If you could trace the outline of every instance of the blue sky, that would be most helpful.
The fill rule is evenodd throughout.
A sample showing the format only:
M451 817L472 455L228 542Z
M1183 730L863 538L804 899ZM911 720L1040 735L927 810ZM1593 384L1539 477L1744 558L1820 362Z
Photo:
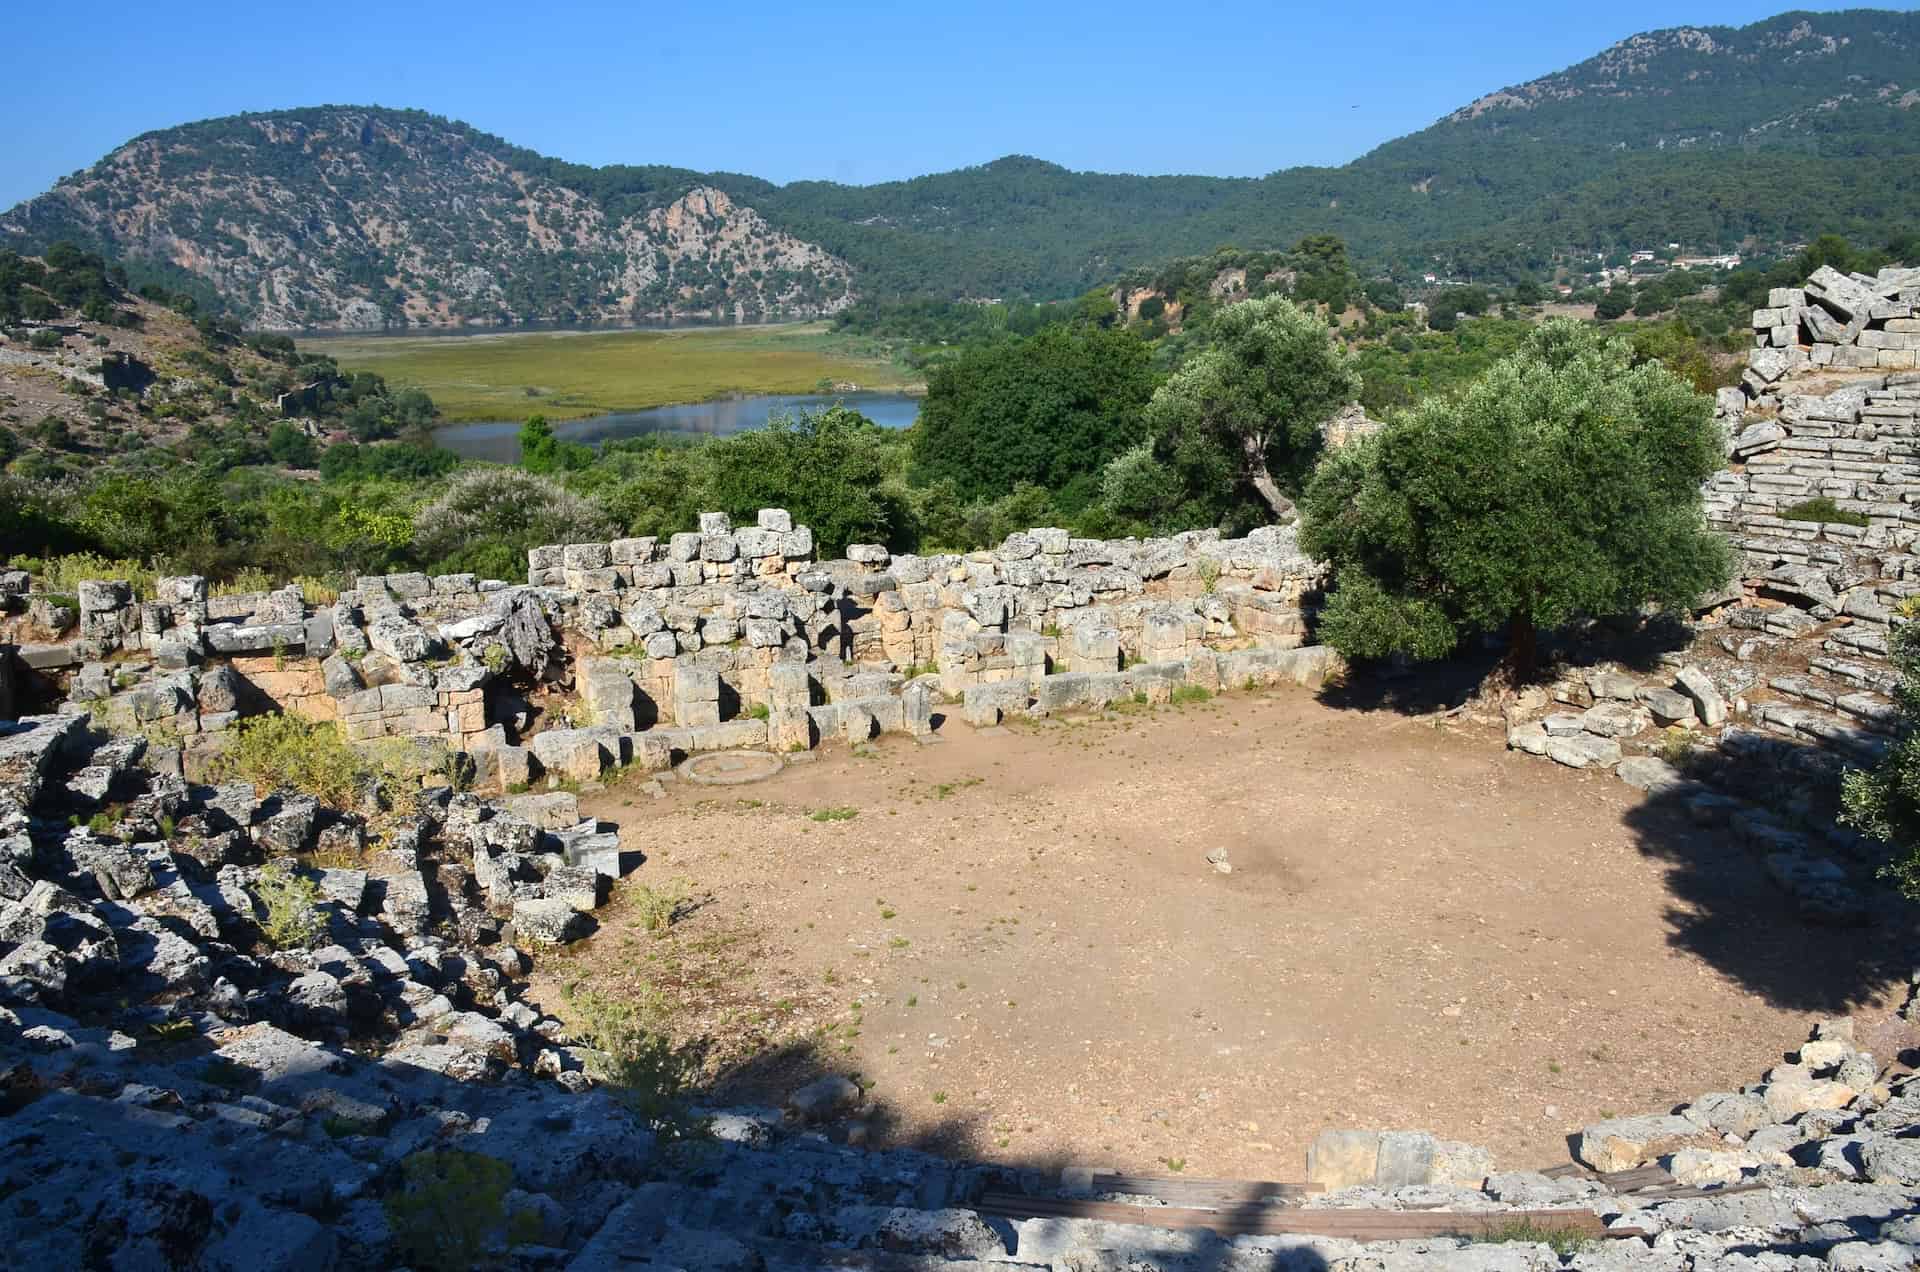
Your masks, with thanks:
M7 17L0 101L0 209L32 195L143 131L218 115L331 102L416 107L464 120L519 144L580 163L652 162L750 173L778 181L814 178L869 183L984 162L1009 153L1029 153L1081 170L1255 175L1299 164L1340 164L1485 92L1562 68L1638 31L1681 24L1746 24L1786 6L1722 1L1564 5L1529 3L1153 3L902 4L708 3L338 3L320 6L106 0L92 5L19 3Z

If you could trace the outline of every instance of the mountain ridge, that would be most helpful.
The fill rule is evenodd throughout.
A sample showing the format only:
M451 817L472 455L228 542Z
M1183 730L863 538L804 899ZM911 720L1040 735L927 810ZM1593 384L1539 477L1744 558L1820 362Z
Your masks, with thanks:
M147 132L0 217L0 243L33 249L64 236L236 308L257 325L279 327L621 319L692 313L736 318L830 314L858 295L1064 297L1105 281L1121 270L1221 246L1283 247L1310 233L1337 233L1374 269L1460 268L1483 276L1537 274L1562 254L1670 241L1730 249L1833 232L1880 235L1920 214L1920 13L1856 9L1826 14L1793 11L1746 27L1682 26L1632 36L1569 68L1485 94L1420 131L1388 141L1340 167L1281 169L1259 178L1078 172L1027 154L1009 154L972 167L861 187L651 165L575 165L424 111L332 105L247 114Z

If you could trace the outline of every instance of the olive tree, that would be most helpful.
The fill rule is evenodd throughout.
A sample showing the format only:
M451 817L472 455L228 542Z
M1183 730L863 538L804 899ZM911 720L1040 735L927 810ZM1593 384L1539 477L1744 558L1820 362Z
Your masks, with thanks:
M1652 602L1680 610L1724 584L1731 572L1731 548L1705 525L1701 483L1721 466L1721 442L1710 401L1655 361L1634 367L1629 345L1568 319L1534 328L1521 346L1459 394L1431 399L1393 418L1382 431L1332 454L1315 475L1303 500L1302 547L1334 564L1337 587L1320 619L1321 638L1352 658L1404 654L1427 660L1448 655L1465 635L1506 630L1514 673L1523 678L1534 672L1536 632L1578 617L1629 614Z
M469 571L510 580L525 569L525 552L534 546L603 540L618 531L615 521L599 503L568 490L554 479L513 468L480 465L457 474L440 497L419 508L414 517L413 546L418 557L439 572Z
M1277 296L1227 307L1211 321L1206 345L1155 392L1145 411L1158 453L1192 457L1199 451L1219 451L1240 480L1251 486L1275 520L1292 519L1296 508L1286 490L1297 491L1320 451L1320 425L1359 394L1360 381L1344 348L1334 344L1325 321Z
M1920 625L1908 624L1894 629L1889 657L1901 676L1894 694L1899 715L1899 729L1892 744L1872 769L1848 771L1843 780L1841 821L1895 848L1894 858L1882 871L1908 899L1920 900L1920 729L1920 631Z

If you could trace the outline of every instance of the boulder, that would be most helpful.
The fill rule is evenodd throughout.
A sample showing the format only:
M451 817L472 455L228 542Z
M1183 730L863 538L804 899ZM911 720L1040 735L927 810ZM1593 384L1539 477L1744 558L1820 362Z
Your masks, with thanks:
M1723 1146L1719 1135L1681 1116L1651 1114L1610 1119L1585 1127L1576 1138L1573 1155L1584 1165L1599 1172L1623 1171L1654 1163L1659 1159L1689 1148L1716 1150Z
M857 1084L840 1075L826 1075L798 1088L787 1097L786 1106L788 1114L799 1121L808 1123L830 1121L854 1110L863 1101L863 1092Z
M1610 768L1619 762L1622 754L1619 744L1612 739L1582 733L1577 735L1550 738L1546 752L1549 758L1568 767L1585 769L1590 767Z
M1693 702L1695 713L1701 723L1710 727L1724 723L1727 717L1727 704L1710 677L1704 670L1694 666L1685 666L1675 676L1676 687Z

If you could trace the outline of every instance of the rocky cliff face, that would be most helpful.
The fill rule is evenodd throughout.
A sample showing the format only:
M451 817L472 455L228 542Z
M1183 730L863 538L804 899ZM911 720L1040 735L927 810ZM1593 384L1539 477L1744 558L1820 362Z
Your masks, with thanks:
M276 329L548 320L613 320L683 314L743 317L831 313L851 300L850 269L823 249L779 230L717 189L683 182L624 199L616 213L591 196L523 166L528 156L482 134L419 113L325 108L212 121L146 135L0 218L0 243L30 248L64 237L93 245L170 277L200 279L259 326Z

